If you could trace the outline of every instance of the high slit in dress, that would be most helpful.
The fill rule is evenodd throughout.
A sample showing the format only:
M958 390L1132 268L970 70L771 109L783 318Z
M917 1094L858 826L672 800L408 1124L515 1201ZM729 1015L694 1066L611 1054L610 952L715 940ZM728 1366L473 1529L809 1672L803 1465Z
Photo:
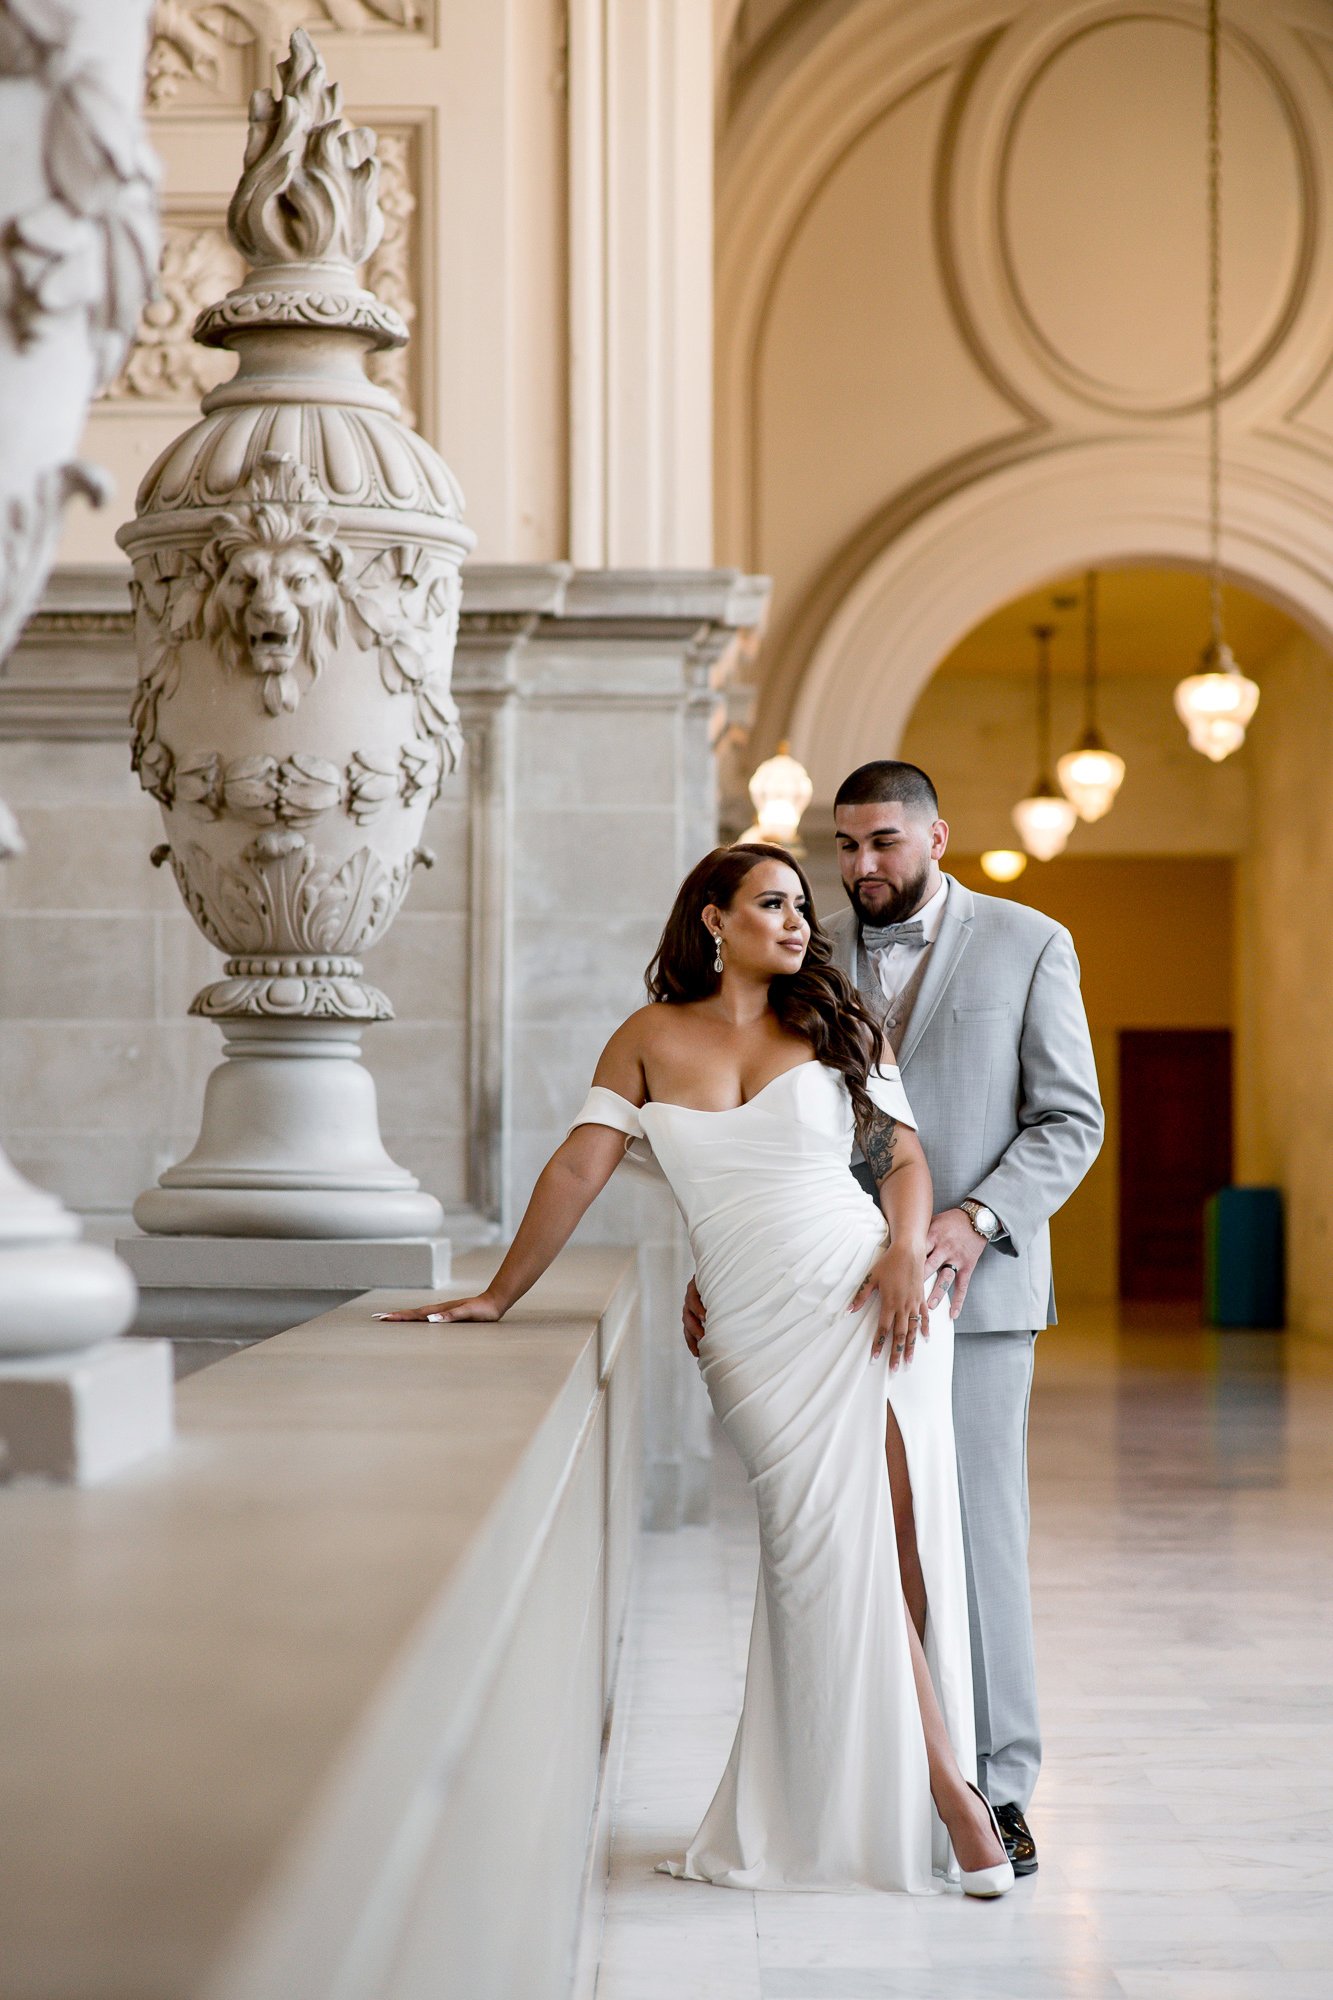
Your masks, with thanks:
M884 1215L848 1171L855 1121L841 1072L813 1060L782 1073L743 1105L715 1113L658 1101L639 1106L595 1086L575 1123L604 1124L650 1146L686 1220L708 1322L698 1364L715 1411L744 1464L759 1516L759 1572L743 1705L730 1757L711 1805L682 1859L659 1864L675 1875L744 1889L874 1889L930 1894L958 1872L930 1796L924 1736L912 1669L885 1455L886 1397L903 1438L928 1605L925 1651L948 1733L965 1777L976 1769L966 1588L951 1405L953 1329L946 1300L936 1310L910 1364L890 1375L887 1352L870 1361L878 1298L853 1314L847 1307L886 1239ZM915 1125L896 1068L871 1075L875 1103L902 1124Z

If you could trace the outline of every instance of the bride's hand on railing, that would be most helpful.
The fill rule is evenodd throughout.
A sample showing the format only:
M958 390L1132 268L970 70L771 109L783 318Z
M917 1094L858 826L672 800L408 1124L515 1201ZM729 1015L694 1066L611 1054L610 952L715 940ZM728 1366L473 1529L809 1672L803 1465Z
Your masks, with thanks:
M889 1245L876 1260L850 1304L849 1311L861 1310L873 1292L879 1292L879 1310L870 1359L875 1360L890 1344L889 1372L911 1362L918 1337L928 1338L928 1318L925 1301L924 1247L904 1244Z
M374 1320L444 1323L457 1322L496 1322L503 1316L503 1308L487 1293L472 1297L450 1301L438 1301L416 1308L373 1313Z

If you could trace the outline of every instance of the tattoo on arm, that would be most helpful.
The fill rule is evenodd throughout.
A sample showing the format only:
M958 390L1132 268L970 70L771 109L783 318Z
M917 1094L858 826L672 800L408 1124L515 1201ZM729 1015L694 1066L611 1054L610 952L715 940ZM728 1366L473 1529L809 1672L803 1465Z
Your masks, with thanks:
M898 1121L877 1108L862 1140L863 1152L877 1186L881 1188L892 1169L898 1129Z

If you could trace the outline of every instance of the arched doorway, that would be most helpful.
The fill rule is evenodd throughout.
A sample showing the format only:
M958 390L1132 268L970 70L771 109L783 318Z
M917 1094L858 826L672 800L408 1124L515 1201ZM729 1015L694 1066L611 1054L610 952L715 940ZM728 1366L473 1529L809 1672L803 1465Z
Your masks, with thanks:
M867 737L892 755L922 688L962 636L1002 604L1048 579L1084 568L1131 564L1200 564L1207 556L1203 454L1181 442L1121 440L1083 443L1029 457L966 484L895 535L865 564L826 624L790 701L785 724L815 780L817 800L831 798L839 775L856 762ZM1311 481L1295 452L1272 445L1229 465L1222 555L1230 577L1289 612L1319 643L1333 648L1333 570L1327 556L1333 534L1333 492L1326 481Z

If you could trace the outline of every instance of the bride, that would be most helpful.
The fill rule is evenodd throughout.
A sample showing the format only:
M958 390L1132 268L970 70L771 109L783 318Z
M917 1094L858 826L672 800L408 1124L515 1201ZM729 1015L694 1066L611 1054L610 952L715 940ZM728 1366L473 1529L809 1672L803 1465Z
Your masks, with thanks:
M760 1570L742 1714L719 1790L683 1859L661 1864L670 1874L759 1889L872 1889L930 1893L951 1878L972 1896L1000 1896L1014 1881L991 1808L967 1775L975 1769L966 1592L951 1412L952 1326L946 1301L928 1316L924 1246L933 1203L930 1177L896 1068L886 1067L881 1037L819 932L804 874L782 848L748 844L714 850L684 880L647 976L651 1000L611 1036L578 1119L541 1174L513 1244L486 1292L379 1318L498 1321L550 1265L634 1141L647 1139L686 1219L708 1318L699 1363L714 1409L743 1460L759 1512ZM879 1209L847 1170L854 1129L879 1187Z

